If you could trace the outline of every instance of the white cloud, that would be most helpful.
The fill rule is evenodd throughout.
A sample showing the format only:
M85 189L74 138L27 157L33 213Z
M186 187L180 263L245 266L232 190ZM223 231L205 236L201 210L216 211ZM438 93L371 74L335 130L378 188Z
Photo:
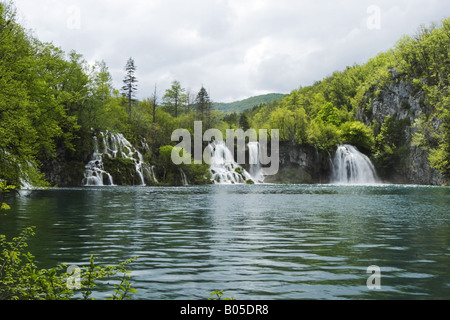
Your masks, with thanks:
M134 58L138 69L139 97L149 96L157 83L161 95L174 79L195 93L202 84L210 90L213 99L217 101L230 101L266 92L286 92L311 83L356 62L362 63L379 52L389 49L402 35L414 33L419 25L439 22L450 9L450 2L446 0L340 0L301 1L297 0L132 0L128 1L84 0L15 0L20 14L24 17L25 26L34 30L37 37L44 41L50 41L68 51L73 49L82 54L88 61L105 60L116 82L116 87L120 87L123 74L123 67L130 56ZM368 10L371 5L380 9L380 28L373 30L367 28Z

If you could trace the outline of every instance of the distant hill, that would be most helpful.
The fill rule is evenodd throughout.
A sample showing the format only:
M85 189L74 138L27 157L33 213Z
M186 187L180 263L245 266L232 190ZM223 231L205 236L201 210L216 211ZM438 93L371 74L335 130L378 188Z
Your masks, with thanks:
M271 93L272 94L267 94L248 98L243 100L229 103L222 103L218 102L213 104L213 108L220 111L228 113L234 113L232 112L240 113L246 110L251 109L255 106L262 104L269 103L274 101L279 100L285 96L285 94Z

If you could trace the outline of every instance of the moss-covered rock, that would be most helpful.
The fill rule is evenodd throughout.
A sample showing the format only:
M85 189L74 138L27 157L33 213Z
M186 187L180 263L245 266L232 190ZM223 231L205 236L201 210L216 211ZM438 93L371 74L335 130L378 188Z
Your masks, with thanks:
M136 171L136 166L133 160L124 158L111 158L105 155L103 161L104 170L111 174L114 184L119 185L138 185L142 183L139 175Z

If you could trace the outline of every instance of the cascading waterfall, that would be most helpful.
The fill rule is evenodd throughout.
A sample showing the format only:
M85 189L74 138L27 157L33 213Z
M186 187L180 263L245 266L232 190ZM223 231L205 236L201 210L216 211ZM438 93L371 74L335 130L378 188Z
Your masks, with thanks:
M143 170L152 178L155 183L158 183L158 181L155 174L155 166L147 166L143 160L142 159L142 155L139 153L138 152L140 159L141 163L145 165L143 165ZM150 151L150 147L146 140L142 138L141 143L142 147L144 151Z
M93 186L114 185L113 180L111 174L110 174L104 170L102 153L99 152L98 144L98 140L96 136L93 137L94 143L94 147L93 158L85 167L85 171L84 175L83 184L87 186Z
M357 150L354 146L348 145L340 145L337 150L332 164L332 177L331 182L335 184L375 184L379 181L374 167L369 158Z
M215 142L209 145L208 147L211 153L211 164L210 171L212 175L212 180L217 184L243 184L250 180L253 180L251 175L243 168L239 164L235 162L233 156L231 152L223 141Z
M93 186L114 185L113 176L104 169L103 161L103 157L107 156L110 158L122 158L131 160L134 163L136 172L139 178L141 185L146 185L145 181L145 177L151 177L156 182L157 182L153 168L144 162L142 154L132 146L130 142L121 134L112 133L107 131L106 133L101 132L100 135L103 148L100 153L98 137L94 136L94 150L92 158L93 158L85 167L85 176L82 183L87 186Z
M27 171L37 171L36 166L30 161L26 161L27 170L22 170L22 167L19 163L20 178L19 176L20 188L22 190L30 190L39 189L34 186L33 187L33 183L28 174Z
M181 179L182 182L184 186L188 186L189 185L186 174L185 173L181 168L179 168Z
M264 176L261 165L260 160L260 147L258 142L249 142L248 144L249 156L249 172L252 178L255 183L260 183L264 182Z
M155 183L158 183L158 181L155 174L155 166L151 166L149 169L149 170L152 175L152 177Z

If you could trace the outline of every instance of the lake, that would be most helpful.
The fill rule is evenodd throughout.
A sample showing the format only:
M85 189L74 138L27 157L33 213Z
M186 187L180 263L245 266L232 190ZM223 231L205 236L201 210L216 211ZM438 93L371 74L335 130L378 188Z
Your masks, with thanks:
M138 259L130 265L133 287L139 290L133 299L206 299L212 291L219 289L239 300L312 299L450 299L450 215L450 188L399 185L349 186L319 185L218 185L175 187L86 187L28 191L7 201L13 207L2 220L0 233L15 237L25 226L37 226L36 234L29 242L29 251L35 255L40 267L51 267L61 263L85 266L93 253L99 265L115 264L137 255ZM370 290L367 286L367 267L377 265L380 271L381 289ZM99 292L97 297L102 298L104 293Z

